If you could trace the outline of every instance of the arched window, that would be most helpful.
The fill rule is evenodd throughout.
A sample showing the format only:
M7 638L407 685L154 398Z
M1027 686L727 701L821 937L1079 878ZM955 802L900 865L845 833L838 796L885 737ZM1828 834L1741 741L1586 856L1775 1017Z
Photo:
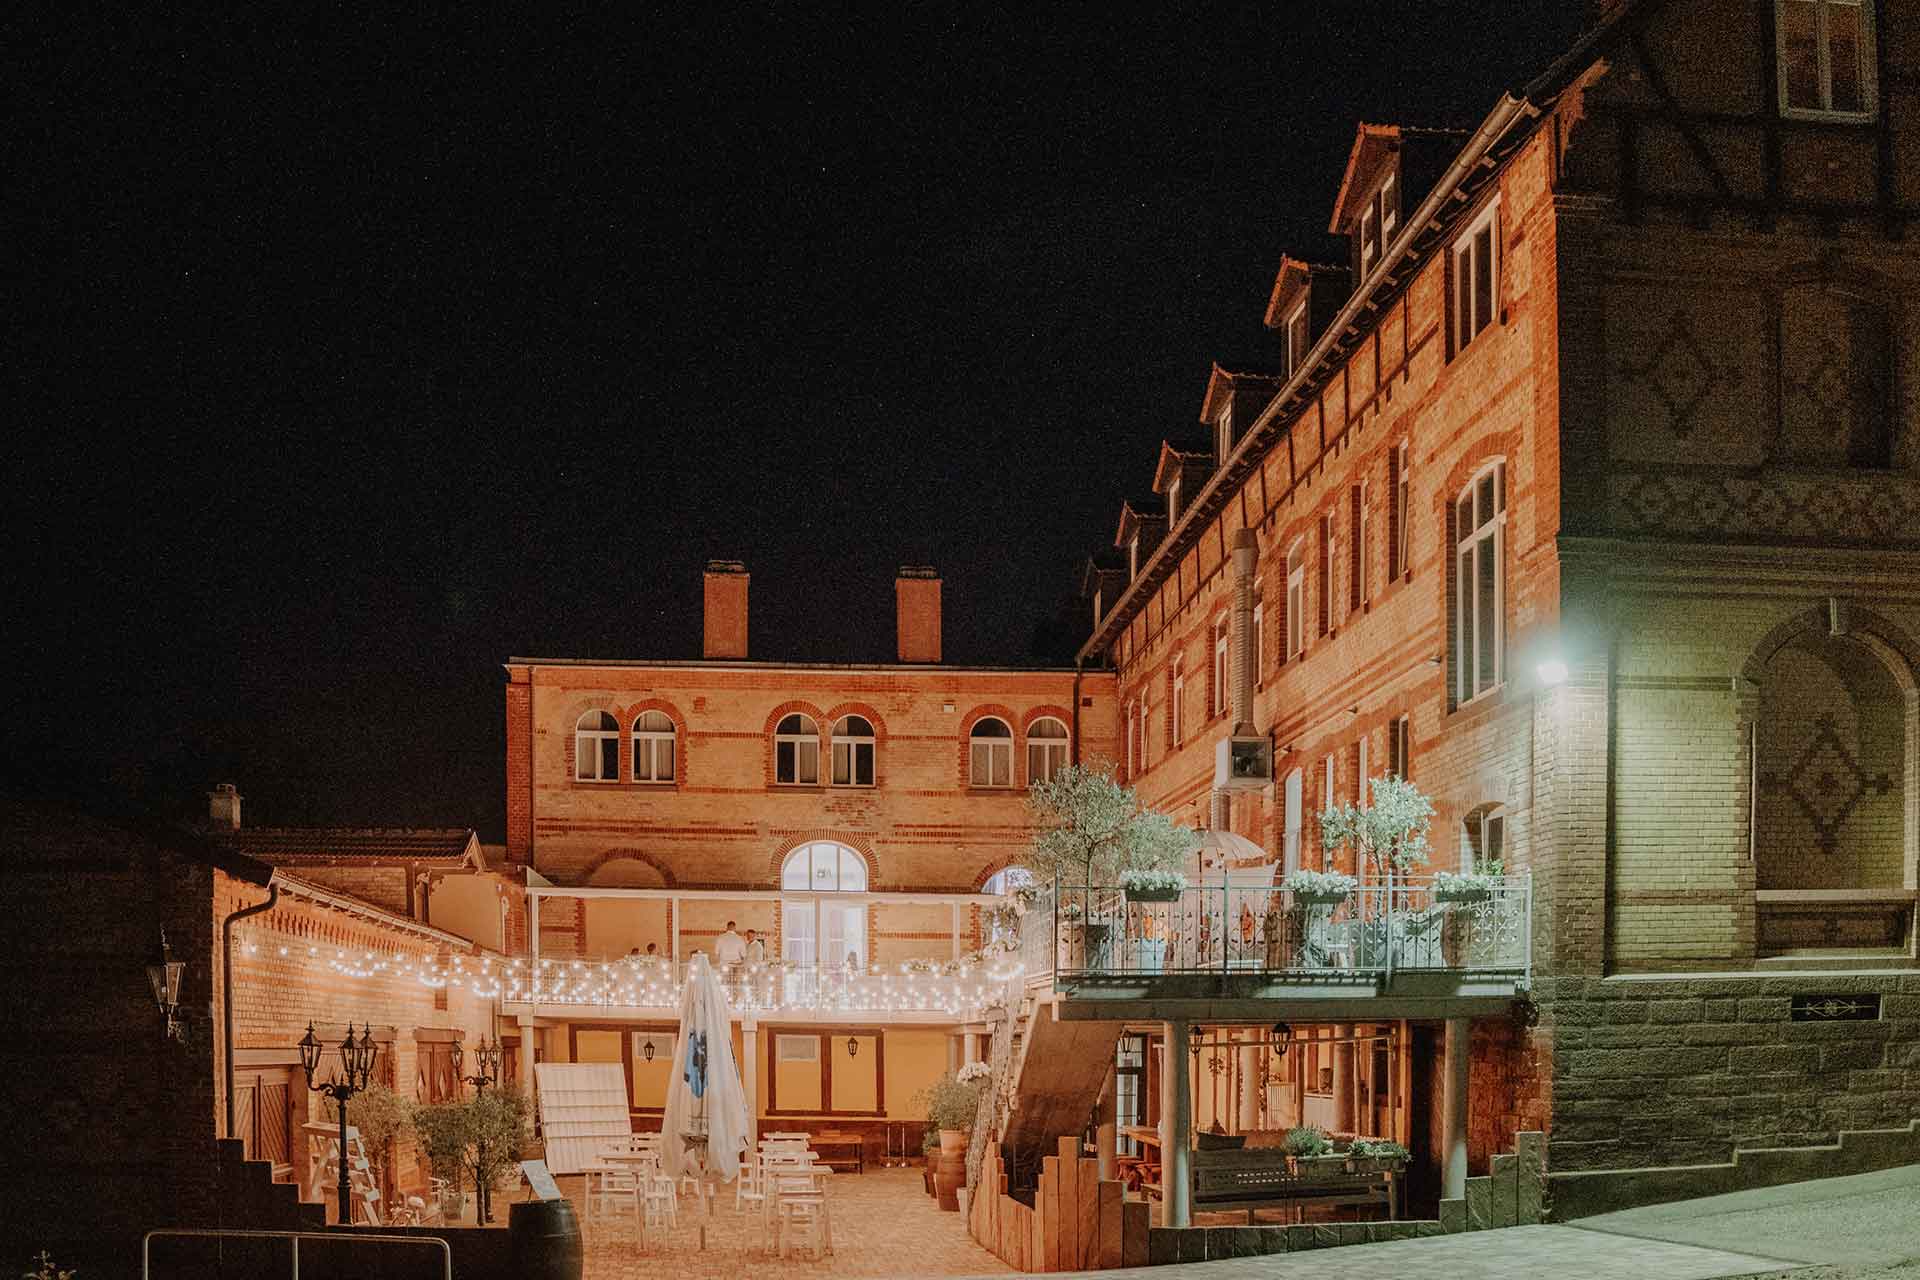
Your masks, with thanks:
M1503 676L1505 475L1503 463L1494 463L1480 472L1457 496L1454 512L1456 578L1453 598L1457 702L1463 703L1498 686Z
M672 721L666 714L657 710L651 710L641 714L635 721L633 732L633 779L637 782L671 782L675 780L675 733Z
M867 869L864 859L853 849L831 841L818 841L797 847L784 860L780 887L788 891L831 892L864 892L867 888Z
M874 785L875 757L875 737L872 724L862 716L850 715L841 719L834 725L831 748L832 754L832 781L834 786L856 786L869 787Z
M1027 734L1027 763L1029 784L1050 779L1068 763L1069 734L1066 725L1055 717L1042 717L1034 722Z
M606 711L587 711L576 722L575 745L576 779L583 781L618 781L618 748L619 728L615 717Z
M980 890L982 894L997 895L1010 893L1019 888L1034 886L1037 882L1035 876L1029 869L1021 866L1009 866L995 873L983 884Z
M999 718L987 717L975 724L970 735L970 784L975 787L1012 787L1012 733L1010 727Z
M1502 805L1493 803L1481 806L1469 812L1462 824L1461 871L1470 872L1493 863L1503 863L1506 855L1505 833L1506 815Z
M818 785L818 730L814 721L806 715L795 713L784 717L776 727L775 746L776 783L786 785Z

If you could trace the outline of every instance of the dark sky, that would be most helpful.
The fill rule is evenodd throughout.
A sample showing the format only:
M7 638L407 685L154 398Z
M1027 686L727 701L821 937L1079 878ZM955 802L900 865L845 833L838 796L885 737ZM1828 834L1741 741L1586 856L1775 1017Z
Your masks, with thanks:
M700 567L711 556L744 558L753 573L753 656L826 660L891 658L893 569L925 561L944 572L949 661L1026 662L1087 551L1108 544L1121 496L1146 490L1159 439L1194 430L1209 361L1259 363L1271 348L1260 319L1280 254L1339 257L1324 229L1356 119L1470 125L1571 41L1584 14L1580 0L1159 6L1144 18L1082 5L683 5L682 19L463 6L429 21L411 7L146 7L89 18L62 7L4 19L5 70L18 129L6 143L10 434L9 769L113 783L187 811L214 780L239 782L251 821L502 825L500 662L509 655L697 656Z

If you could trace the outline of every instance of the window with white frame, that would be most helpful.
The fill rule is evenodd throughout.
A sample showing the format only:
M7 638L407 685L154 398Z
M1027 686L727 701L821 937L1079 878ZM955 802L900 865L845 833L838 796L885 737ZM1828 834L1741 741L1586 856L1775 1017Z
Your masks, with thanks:
M782 865L781 888L785 891L837 892L866 892L868 885L866 864L863 857L850 847L832 841L816 841L797 847L787 855Z
M1264 582L1257 578L1253 585L1253 604L1251 617L1253 637L1253 677L1256 685L1260 684L1264 677Z
M619 727L614 715L602 710L583 713L576 722L575 739L575 780L609 782L618 781L618 751Z
M785 717L776 726L775 745L776 783L783 785L818 785L819 734L817 726L811 718L796 712Z
M1397 445L1391 457L1393 468L1391 501L1390 556L1389 579L1397 579L1406 574L1410 566L1409 554L1410 502L1410 452L1408 443L1403 442Z
M1125 734L1125 761L1126 773L1129 778L1137 776L1138 770L1136 744L1138 725L1132 705L1128 704L1123 711L1123 722Z
M1214 624L1213 663L1213 700L1212 713L1217 716L1224 713L1228 706L1229 670L1229 619L1221 618Z
M1368 566L1369 485L1364 480L1354 487L1353 506L1352 552L1352 573L1353 585L1351 606L1357 609L1369 602Z
M1285 372L1290 375L1298 370L1304 363L1310 349L1310 331L1308 317L1308 302L1303 299L1286 319L1284 331L1284 346Z
M1873 119L1877 108L1877 73L1873 7L1869 0L1776 0L1778 90L1781 113L1792 118L1862 121Z
M1182 658L1176 656L1172 669L1172 692L1170 703L1171 728L1173 745L1177 748L1183 744L1185 686L1184 663Z
M633 778L635 782L671 782L675 780L675 731L671 719L661 711L649 710L637 717L633 729Z
M1069 730L1063 722L1053 717L1043 717L1036 720L1027 732L1027 764L1029 784L1053 778L1068 763L1069 741Z
M1286 632L1284 657L1290 661L1303 651L1306 632L1305 589L1305 559L1303 543L1297 539L1287 554Z
M1176 473L1169 483L1167 494L1169 528L1178 522L1180 506L1182 479L1180 475Z
M1369 737L1363 734L1358 741L1356 750L1357 772L1357 803L1364 807L1369 803L1370 778Z
M1320 809L1323 814L1331 812L1337 803L1336 792L1336 754L1330 753L1324 757L1321 773L1321 786ZM1323 866L1331 866L1331 850L1323 847Z
M1500 804L1488 804L1471 811L1463 822L1461 853L1461 871L1470 872L1488 864L1503 862L1505 857L1505 810Z
M1143 693L1139 709L1139 744L1138 767L1141 772L1145 772L1150 764L1150 708Z
M983 788L1012 787L1012 731L1005 721L987 716L976 723L970 732L970 785Z
M1390 168L1363 208L1359 221L1360 237L1359 255L1361 277L1365 277L1382 258L1397 227L1399 204L1396 171Z
M1454 243L1452 253L1454 308L1454 344L1456 350L1464 349L1477 335L1491 325L1497 317L1498 255L1498 223L1499 201L1489 203Z
M1128 547L1129 563L1129 579L1137 577L1139 571L1140 557L1140 539L1137 533L1129 541Z
M1405 780L1410 777L1410 716L1403 714L1390 723L1388 775Z
M1233 447L1233 429L1231 405L1222 409L1215 423L1215 439L1217 462L1224 464Z
M860 715L848 715L834 724L831 746L833 786L874 786L875 768L875 735L872 723Z
M1338 578L1336 567L1338 553L1335 517L1328 513L1321 516L1319 524L1320 550L1320 570L1318 588L1318 627L1320 636L1327 636L1338 623L1335 608Z
M1504 580L1503 551L1505 516L1504 462L1493 463L1477 474L1458 495L1453 509L1456 545L1455 624L1456 700L1462 704L1500 684L1502 678L1504 626Z

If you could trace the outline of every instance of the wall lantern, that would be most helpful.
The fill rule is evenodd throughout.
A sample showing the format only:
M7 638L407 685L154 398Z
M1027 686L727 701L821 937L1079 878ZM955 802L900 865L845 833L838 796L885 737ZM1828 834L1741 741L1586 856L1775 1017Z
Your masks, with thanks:
M644 1043L642 1047L642 1055L644 1060L649 1063L654 1060L656 1053L656 1048L650 1037Z
M857 1057L858 1047L858 1040L854 1037L850 1036L847 1041L847 1047L849 1058Z
M166 1038L186 1042L185 1027L178 1014L179 997L185 962L175 960L162 929L159 955L157 959L146 967L155 1003L164 1020L164 1033Z

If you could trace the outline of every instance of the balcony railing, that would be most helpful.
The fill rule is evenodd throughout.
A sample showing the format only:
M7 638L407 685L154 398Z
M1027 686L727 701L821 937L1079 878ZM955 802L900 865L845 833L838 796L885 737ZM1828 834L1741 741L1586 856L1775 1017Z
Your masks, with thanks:
M1017 957L1007 950L996 949L955 961L920 960L873 968L774 960L716 967L734 1013L942 1013L964 1018L1003 998L1006 981L1019 973ZM496 995L505 1002L535 1005L677 1010L689 964L663 958L630 956L607 958L543 958L536 966L519 960L502 965Z
M1021 921L1021 956L1027 977L1052 972L1058 978L1142 977L1165 974L1372 976L1390 980L1395 973L1418 971L1525 977L1531 969L1531 878L1525 875L1501 878L1482 893L1437 897L1431 880L1400 880L1364 885L1342 896L1311 897L1267 887L1189 886L1167 901L1131 901L1119 886L1059 885L1043 890Z

